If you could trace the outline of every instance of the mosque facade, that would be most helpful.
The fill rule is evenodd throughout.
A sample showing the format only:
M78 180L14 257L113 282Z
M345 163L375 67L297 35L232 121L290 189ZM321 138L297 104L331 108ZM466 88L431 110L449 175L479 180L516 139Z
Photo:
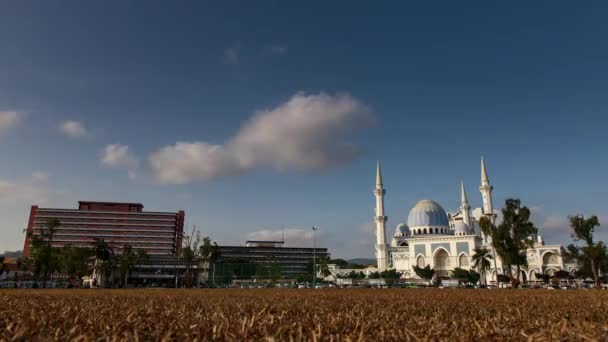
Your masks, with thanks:
M409 212L406 222L397 224L392 235L387 239L388 218L384 209L384 198L386 194L379 162L377 166L376 186L374 192L376 203L375 213L376 235L376 257L378 270L396 269L405 278L418 278L412 266L424 267L428 265L434 269L438 278L449 278L455 268L479 271L473 267L472 257L476 248L487 248L495 258L491 261L492 267L486 271L485 278L490 283L496 282L496 274L506 274L501 260L492 248L490 238L481 232L479 224L481 218L485 216L493 222L498 218L492 202L493 187L490 183L483 157L481 163L481 183L479 189L483 203L482 207L471 210L463 182L461 184L460 205L456 211L447 213L436 201L426 199L418 201ZM533 246L527 250L527 266L521 270L520 279L524 281L536 281L536 272L552 275L560 269L573 273L580 267L575 263L568 263L562 255L562 245L545 244L541 235L537 234L529 238L534 240Z

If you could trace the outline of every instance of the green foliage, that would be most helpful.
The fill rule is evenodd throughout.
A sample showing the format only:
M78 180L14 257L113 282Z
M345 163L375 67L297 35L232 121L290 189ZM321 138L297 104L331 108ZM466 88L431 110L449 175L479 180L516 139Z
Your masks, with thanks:
M358 272L357 272L353 270L348 274L347 278L356 279L365 279L365 275L362 271Z
M608 253L606 245L602 242L594 243L593 238L593 234L596 227L600 226L597 216L592 216L587 219L582 215L569 216L570 225L572 232L572 238L576 241L584 241L587 246L579 247L572 244L568 246L565 252L566 256L575 259L584 266L579 271L581 274L593 277L596 287L600 287L599 271L607 272L608 266Z
M368 275L368 279L380 279L381 277L380 273L378 272L373 272Z
M93 255L93 250L89 248L76 247L70 246L65 246L59 250L61 272L70 277L76 277L80 280L91 271L91 265L90 260Z
M428 280L430 280L434 277L435 273L435 270L430 267L430 265L428 265L423 268L421 268L414 264L413 268L414 272L421 278Z
M452 273L453 278L457 279L461 281L468 281L469 277L469 271L461 268L455 268L453 271L453 275Z
M491 260L494 259L490 252L487 248L475 248L473 256L472 255L473 268L478 269L484 276L484 283L488 283L485 278L486 272L491 266Z
M148 259L148 255L142 250L138 250L136 253L133 248L130 244L125 244L122 249L122 252L118 258L119 282L120 287L126 287L128 280L128 274L132 267L136 265L139 262Z
M31 249L30 262L34 268L34 278L38 279L41 274L44 288L46 284L52 274L59 270L60 264L58 249L53 247L52 244L56 233L61 224L59 220L55 219L52 219L47 222L46 226L40 229L38 234L28 233L31 243Z
M453 272L453 278L458 279L459 281L473 285L477 284L480 278L480 274L472 270L467 270L460 268L455 268Z
M389 269L391 270L387 270L380 272L380 278L385 279L383 280L387 283L385 284L391 285L397 283L400 278L402 275L402 273L396 271L396 269Z
M520 268L527 265L526 250L533 246L534 241L528 237L537 233L537 229L530 220L530 210L526 207L521 205L520 199L506 199L505 206L502 210L503 221L500 225L496 226L486 217L482 217L480 221L481 231L492 238L492 245L496 252L500 257L503 263L507 268L513 287L519 287L519 280L511 273L511 266L517 266L516 274L519 275Z

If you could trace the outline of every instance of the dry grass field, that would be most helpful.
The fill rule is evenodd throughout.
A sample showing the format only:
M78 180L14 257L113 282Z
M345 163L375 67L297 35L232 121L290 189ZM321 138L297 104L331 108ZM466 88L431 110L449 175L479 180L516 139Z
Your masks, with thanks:
M375 289L325 290L270 289L248 290L191 290L152 289L148 290L0 290L0 341L57 340L230 340L234 341L255 340L295 341L308 340L390 340L394 341L425 340L608 340L608 291L489 290L409 289L379 290Z

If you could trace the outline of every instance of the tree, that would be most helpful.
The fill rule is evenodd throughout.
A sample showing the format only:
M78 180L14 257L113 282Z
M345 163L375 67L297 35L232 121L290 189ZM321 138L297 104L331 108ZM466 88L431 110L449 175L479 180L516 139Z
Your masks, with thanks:
M398 282L399 279L402 275L402 273L396 271L396 269L389 269L391 270L387 270L380 272L380 278L384 279L384 280L388 285L392 285Z
M414 272L421 278L423 279L430 280L435 276L435 270L430 267L430 265L426 265L423 269L414 264L413 268Z
M122 253L120 255L118 260L119 276L119 283L120 287L126 287L128 280L128 275L129 271L137 262L139 257L137 253L135 252L130 244L125 244L122 249Z
M500 225L495 226L488 217L482 217L480 221L480 226L483 233L491 237L492 246L501 259L504 266L506 266L507 274L514 288L518 287L520 283L519 279L521 267L527 265L526 250L534 245L534 239L530 239L531 236L537 233L537 229L530 220L530 210L526 207L521 205L520 199L506 199L505 206L502 210L503 221ZM516 266L516 276L513 275L512 266Z
M198 248L199 267L203 272L205 280L206 282L208 279L208 274L210 265L214 264L220 255L220 251L217 242L211 242L211 239L208 237L204 237L202 245Z
M493 257L490 252L487 248L474 248L474 253L472 257L473 267L478 270L483 276L484 282L487 286L486 272L490 269L491 265L491 261Z
M184 235L183 241L183 245L181 251L181 257L185 263L184 278L184 285L188 287L192 287L194 283L194 278L192 270L194 263L197 252L198 253L200 241L200 232L196 230L196 226L194 226L189 234Z
M109 245L104 239L100 239L96 238L92 244L93 250L93 254L95 258L94 265L94 274L96 273L98 275L100 286L103 287L106 285L105 282L107 276L108 270L111 270L113 265L113 251Z
M328 263L329 259L325 257L321 257L323 258L319 258L318 261L317 268L318 266L318 271L322 276L324 278L330 275L331 273L330 268L329 270Z
M462 282L468 282L469 278L469 271L461 268L455 268L453 271L453 275L452 273L453 278L457 279Z
M59 254L61 266L61 272L70 277L77 277L79 285L82 281L82 277L89 273L90 266L89 262L91 257L93 256L93 252L91 249L71 246L66 246L60 249Z
M368 279L380 279L381 277L380 273L378 272L372 272L368 275Z
M585 242L586 246L578 247L572 244L567 247L566 255L577 260L585 266L586 263L594 280L596 288L600 287L599 271L602 264L605 264L608 259L606 245L602 242L594 243L593 236L596 227L600 226L597 216L592 216L587 219L582 215L569 216L570 226L572 229L572 238L576 241L581 241Z
M59 267L59 261L57 249L52 246L55 235L61 224L59 220L55 219L48 220L46 226L40 229L38 235L31 232L28 233L28 237L30 238L32 251L30 258L34 268L34 278L37 279L42 274L43 287L46 287L49 278Z
M468 273L468 282L473 285L478 283L480 279L480 274L474 271L475 270L470 270Z

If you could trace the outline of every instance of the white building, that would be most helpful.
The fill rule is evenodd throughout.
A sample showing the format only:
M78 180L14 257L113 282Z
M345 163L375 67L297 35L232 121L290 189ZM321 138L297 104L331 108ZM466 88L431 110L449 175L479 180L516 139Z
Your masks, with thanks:
M421 200L410 210L406 223L398 223L389 242L386 238L386 230L388 219L384 210L384 198L386 191L384 187L379 162L377 168L376 186L374 193L376 200L375 218L376 228L376 254L378 270L395 269L403 274L404 278L417 278L412 266L424 267L428 265L435 270L437 277L449 277L455 268L471 269L472 265L471 259L475 248L485 247L495 255L488 239L480 230L479 221L484 215L494 222L496 216L492 201L492 193L493 187L490 183L483 158L481 162L481 181L480 190L484 206L471 211L463 183L461 186L460 206L456 212L448 213L437 203L431 200ZM577 271L578 265L566 263L562 256L562 245L545 245L540 234L529 238L534 239L534 247L527 251L528 267L522 270L520 277L521 281L536 280L535 273L552 274L558 270ZM495 264L492 260L492 268L486 272L487 281L496 281L496 271L500 274L505 274L501 260L497 255Z

